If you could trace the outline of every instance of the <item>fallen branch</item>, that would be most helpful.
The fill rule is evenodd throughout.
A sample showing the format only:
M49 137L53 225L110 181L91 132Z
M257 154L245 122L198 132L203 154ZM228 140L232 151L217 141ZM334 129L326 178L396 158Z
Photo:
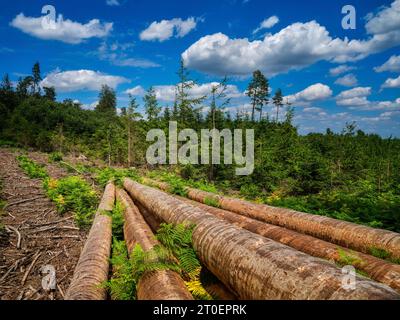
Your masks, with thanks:
M58 284L57 283L57 288L59 291L63 299L65 298L65 295L62 289L61 290L61 286Z
M72 216L65 218L50 222L39 224L33 224L29 226L21 228L22 229L26 229L34 227L39 227L46 226L59 223L60 222L66 221L69 220L73 218L73 216Z
M29 267L25 273L23 278L21 282L21 285L24 285L27 279L27 278L29 275L36 262L39 258L41 256L41 252L39 251L37 251L36 255L32 261L32 262Z
M64 165L76 172L82 175L84 175L84 173L79 170L71 165L64 161L60 161L60 164Z
M46 197L44 196L46 195L42 195L40 196L39 196L27 199L16 201L17 202L8 203L4 206L3 210L4 210L9 207L12 206L28 202L32 201L42 198Z
M29 238L38 238L53 239L68 238L79 239L81 238L77 235L62 235L46 236L34 236L28 235Z
M10 232L12 231L16 233L18 238L16 247L18 248L16 249L20 249L21 243L21 235L19 231L15 228L11 226L5 226L6 229Z

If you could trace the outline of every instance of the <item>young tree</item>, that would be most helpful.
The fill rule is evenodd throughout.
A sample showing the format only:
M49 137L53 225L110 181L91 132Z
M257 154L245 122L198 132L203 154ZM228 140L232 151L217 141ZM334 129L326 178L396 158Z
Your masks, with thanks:
M193 128L198 124L197 121L199 115L199 110L198 106L203 102L206 96L197 97L193 97L190 91L196 86L196 82L190 78L190 74L188 70L185 66L182 59L180 62L180 67L177 73L180 82L176 86L176 102L180 120L182 126Z
M49 100L52 101L56 101L56 92L54 87L43 87L45 93L44 97Z
M40 83L42 80L39 62L36 62L33 67L32 70L32 74L33 90L33 94L38 94L39 96L41 91L40 87Z
M27 76L27 77L19 79L16 90L17 94L17 96L21 99L25 99L30 93L29 89L33 87L33 77L31 76Z
M281 89L279 88L275 93L274 97L273 98L273 104L275 105L276 109L276 122L278 122L279 118L279 110L283 105L283 97Z
M289 125L292 125L292 123L294 115L294 107L293 109L292 104L287 98L286 101L286 107L287 109L285 119L285 123Z
M103 85L100 92L99 97L99 102L95 109L95 110L104 114L113 115L117 114L116 113L116 94L114 90L107 85Z
M153 124L155 120L159 118L161 110L161 107L159 107L155 91L153 87L150 87L146 93L143 99L144 100L144 104L145 112L147 116L149 122Z
M230 98L228 98L226 93L227 89L227 78L225 77L221 82L215 85L212 85L211 90L211 94L210 111L207 116L206 120L210 125L212 129L217 129L215 128L221 129L225 120L225 116L223 110L230 102ZM208 179L213 182L215 173L215 165L211 163L209 165L209 174Z
M216 128L216 124L217 118L222 119L224 118L223 110L230 102L230 98L227 98L227 93L226 95L227 87L227 78L225 77L222 81L216 85L212 85L211 90L210 116L211 120L212 128Z
M128 139L128 166L130 167L132 163L132 152L131 147L132 149L133 133L133 123L138 120L141 116L141 115L137 110L139 106L136 101L135 97L129 95L130 101L128 108L124 108L125 110L125 116L123 116L125 120L126 127Z
M269 90L269 83L267 79L260 70L253 71L253 77L250 83L247 90L247 94L251 100L252 104L252 114L251 119L254 123L255 111L260 111L260 121L262 118L262 113L264 105L268 104Z
M11 81L10 81L8 73L6 73L3 78L0 86L0 90L3 91L9 92L13 91L13 89Z
M3 106L4 110L11 111L15 109L17 103L15 93L13 89L12 83L9 78L8 74L5 74L0 85L0 102Z

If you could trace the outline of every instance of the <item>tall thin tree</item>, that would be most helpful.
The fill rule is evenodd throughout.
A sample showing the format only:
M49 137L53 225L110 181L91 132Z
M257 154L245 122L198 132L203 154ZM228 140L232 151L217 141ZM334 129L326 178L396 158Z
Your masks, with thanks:
M260 121L262 118L263 106L268 104L269 98L268 100L269 94L269 84L268 79L264 76L260 70L253 71L253 77L247 89L247 94L251 100L252 106L252 110L251 119L254 123L255 117L255 111L258 111L260 114Z

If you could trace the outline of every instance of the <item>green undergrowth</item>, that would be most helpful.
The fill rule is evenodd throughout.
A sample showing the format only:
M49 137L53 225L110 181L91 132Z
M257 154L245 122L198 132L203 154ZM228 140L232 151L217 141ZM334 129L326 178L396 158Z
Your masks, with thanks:
M385 260L392 263L399 264L400 264L400 258L396 258L392 257L391 253L387 251L384 249L374 247L370 247L372 248L369 248L368 253L377 258Z
M123 240L124 234L123 236L124 215L124 210L122 204L118 201L116 201L115 205L112 211L106 213L111 216L112 220L112 233L114 238L118 240Z
M172 270L180 273L180 268L172 254L167 250L161 246L156 246L151 250L145 252L138 243L136 244L129 257L126 245L124 240L119 240L114 236L113 241L112 256L110 261L112 268L112 276L105 284L109 291L110 295L113 300L135 300L136 298L137 287L141 278L145 272L149 272L159 270Z
M139 281L144 273L159 270L171 270L179 273L183 278L188 289L192 294L195 299L206 300L214 299L203 287L204 283L209 283L216 280L209 274L202 267L193 248L192 239L193 226L162 224L155 236L162 244L155 246L152 250L145 252L138 243L131 253L129 258L125 243L120 233L122 232L123 224L117 223L113 229L113 244L111 261L112 274L111 279L104 284L107 288L112 299L117 300L132 300L136 299L136 292ZM119 222L120 209L113 210L112 217L117 217Z
M86 227L91 225L96 208L98 204L98 197L96 193L88 183L83 178L76 176L71 176L57 180L49 178L44 180L43 185L48 197L55 202L58 211L61 215L67 212L72 212L74 215L74 219L78 226L82 227Z
M116 300L136 300L136 284L133 273L132 266L128 257L128 254L125 242L114 237L113 236L112 252L112 256L110 260L112 268L112 276L108 281L103 284L108 289L111 299Z
M48 155L48 157L50 162L59 162L63 160L63 154L60 152L53 152Z
M21 155L16 158L18 162L20 167L24 172L26 174L30 177L28 178L34 179L38 178L40 179L44 179L48 177L48 174L46 170L43 165L41 165L30 159L26 156L25 155Z
M212 197L207 197L209 196L205 197L204 202L205 204L213 207L220 208L220 204L219 204L218 200Z
M147 176L152 179L159 180L167 183L171 186L169 192L185 197L187 197L187 192L186 188L189 187L195 188L204 191L212 193L218 193L218 189L214 184L210 183L203 179L196 180L188 179L184 179L172 172L161 170L156 170L148 173Z
M336 262L338 266L343 267L343 266L352 265L355 269L358 274L363 276L365 277L369 277L368 273L360 269L360 266L363 266L365 263L357 254L356 252L352 251L345 250L338 248L339 258L340 259Z
M116 185L121 187L123 183L123 179L125 178L129 178L136 181L140 181L140 176L136 169L131 168L127 169L121 168L105 168L103 169L97 169L95 173L95 179L98 184L103 187L107 186L105 185L111 180L112 182L113 180Z
M189 226L182 224L175 225L171 224L161 224L159 229L157 232L156 237L166 249L170 251L178 260L182 276L188 289L192 294L195 299L202 300L212 300L213 298L204 288L204 286L201 280L202 266L193 247L192 236L194 225Z

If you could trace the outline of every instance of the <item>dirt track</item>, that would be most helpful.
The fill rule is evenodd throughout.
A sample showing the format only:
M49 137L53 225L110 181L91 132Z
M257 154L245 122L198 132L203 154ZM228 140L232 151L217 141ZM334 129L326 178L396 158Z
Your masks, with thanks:
M0 176L3 186L0 197L8 202L3 214L0 218L0 222L7 227L0 237L0 300L20 299L37 300L62 299L65 292L71 280L75 266L77 262L86 237L86 231L77 230L71 215L59 215L54 204L47 198L43 190L41 179L31 179L25 175L19 167L15 158L17 154L8 149L0 149ZM46 168L50 176L54 178L59 178L67 175L66 171L55 164L48 164L44 155L37 153L30 153L29 157L41 163L46 163ZM56 290L45 291L42 287L42 281L46 274L41 272L42 267L46 265L54 266L57 283ZM21 235L20 248L18 248L18 231Z

